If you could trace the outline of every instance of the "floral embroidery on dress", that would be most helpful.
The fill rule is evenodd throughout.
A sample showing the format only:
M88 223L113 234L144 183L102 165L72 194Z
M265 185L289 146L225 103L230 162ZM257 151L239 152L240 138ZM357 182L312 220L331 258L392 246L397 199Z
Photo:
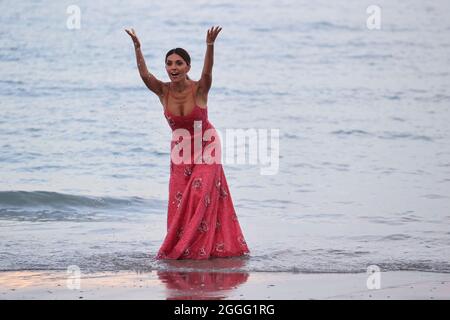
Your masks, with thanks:
M220 221L218 219L216 222L216 228L219 228L221 225Z
M168 123L170 127L173 127L175 124L175 122L171 117L166 115L166 118Z
M201 248L199 251L199 255L202 256L206 256L206 252L205 248Z
M221 181L222 180L218 179L215 184L218 189L219 190L220 190L221 182Z
M215 247L215 250L218 252L223 252L224 250L224 243L217 243Z
M197 178L193 180L192 186L196 189L200 189L202 185L202 180L201 178Z
M185 257L189 255L190 253L190 249L188 248L183 252L183 256L185 256Z
M204 198L204 202L206 208L207 207L210 205L211 201L209 193L207 193Z
M182 198L182 192L178 191L175 197L176 203L178 208L180 206Z
M246 246L247 245L245 240L243 236L242 235L238 237L238 239L239 243L243 246Z
M190 166L185 166L184 170L184 174L186 177L190 177L192 173L192 167Z
M204 220L202 220L198 228L199 231L202 232L207 232L208 230L208 225L206 221Z
M229 195L228 194L223 186L222 188L221 186L220 191L220 196L221 198L225 198Z
M177 238L181 238L184 232L184 230L182 226L177 232Z

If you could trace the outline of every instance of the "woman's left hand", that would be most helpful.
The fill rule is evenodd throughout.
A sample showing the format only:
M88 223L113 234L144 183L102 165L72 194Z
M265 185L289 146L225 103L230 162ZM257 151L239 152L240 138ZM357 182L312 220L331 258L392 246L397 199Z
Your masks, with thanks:
M213 44L215 41L217 36L222 29L223 28L216 26L218 27L211 27L207 32L206 40L207 44Z

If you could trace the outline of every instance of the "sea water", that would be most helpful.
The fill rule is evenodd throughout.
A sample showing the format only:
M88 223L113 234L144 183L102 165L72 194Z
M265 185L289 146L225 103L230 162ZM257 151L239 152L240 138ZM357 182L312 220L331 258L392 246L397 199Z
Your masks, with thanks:
M448 1L378 1L379 28L368 28L368 4L360 1L253 1L129 1L77 1L80 15L79 29L68 29L69 1L2 1L0 27L0 270L64 269L74 264L83 271L168 269L171 265L153 259L165 235L169 171L170 133L159 99L145 87L138 75L132 42L123 29L133 27L140 39L149 70L163 81L169 81L164 67L165 52L174 47L183 47L192 55L191 79L198 79L202 70L207 29L216 24L224 27L216 40L212 87L208 101L208 117L217 129L279 129L279 164L276 174L261 175L261 163L249 164L223 163L231 194L251 255L235 264L181 263L177 267L205 268L221 266L243 271L306 272L364 272L369 265L377 265L382 270L411 270L450 272L450 86L450 26Z

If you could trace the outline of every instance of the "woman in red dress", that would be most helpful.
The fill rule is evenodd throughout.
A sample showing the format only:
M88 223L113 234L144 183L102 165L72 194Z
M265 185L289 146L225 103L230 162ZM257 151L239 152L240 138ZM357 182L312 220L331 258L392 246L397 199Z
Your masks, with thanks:
M239 224L221 162L220 140L212 124L208 121L207 106L208 93L211 87L214 49L214 43L221 27L212 27L207 31L206 42L206 52L200 81L193 81L187 75L190 69L190 56L183 48L176 48L167 52L165 63L170 82L162 82L148 71L140 47L140 42L134 30L125 30L133 40L139 72L143 81L149 89L158 96L163 106L164 114L172 131L169 190L167 226L167 234L157 255L157 259L207 259L211 257L225 257L240 256L250 253ZM209 149L209 158L204 156ZM179 161L181 153L183 160Z

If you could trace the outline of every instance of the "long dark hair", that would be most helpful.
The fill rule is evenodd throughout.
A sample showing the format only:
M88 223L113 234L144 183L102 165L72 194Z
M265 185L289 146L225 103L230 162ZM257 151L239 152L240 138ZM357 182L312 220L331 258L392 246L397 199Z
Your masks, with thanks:
M179 47L170 50L166 53L165 62L167 62L168 55L169 56L174 53L176 54L182 57L182 58L188 66L190 66L191 60L189 53L184 49ZM188 75L187 74L186 77L189 81L190 79Z

